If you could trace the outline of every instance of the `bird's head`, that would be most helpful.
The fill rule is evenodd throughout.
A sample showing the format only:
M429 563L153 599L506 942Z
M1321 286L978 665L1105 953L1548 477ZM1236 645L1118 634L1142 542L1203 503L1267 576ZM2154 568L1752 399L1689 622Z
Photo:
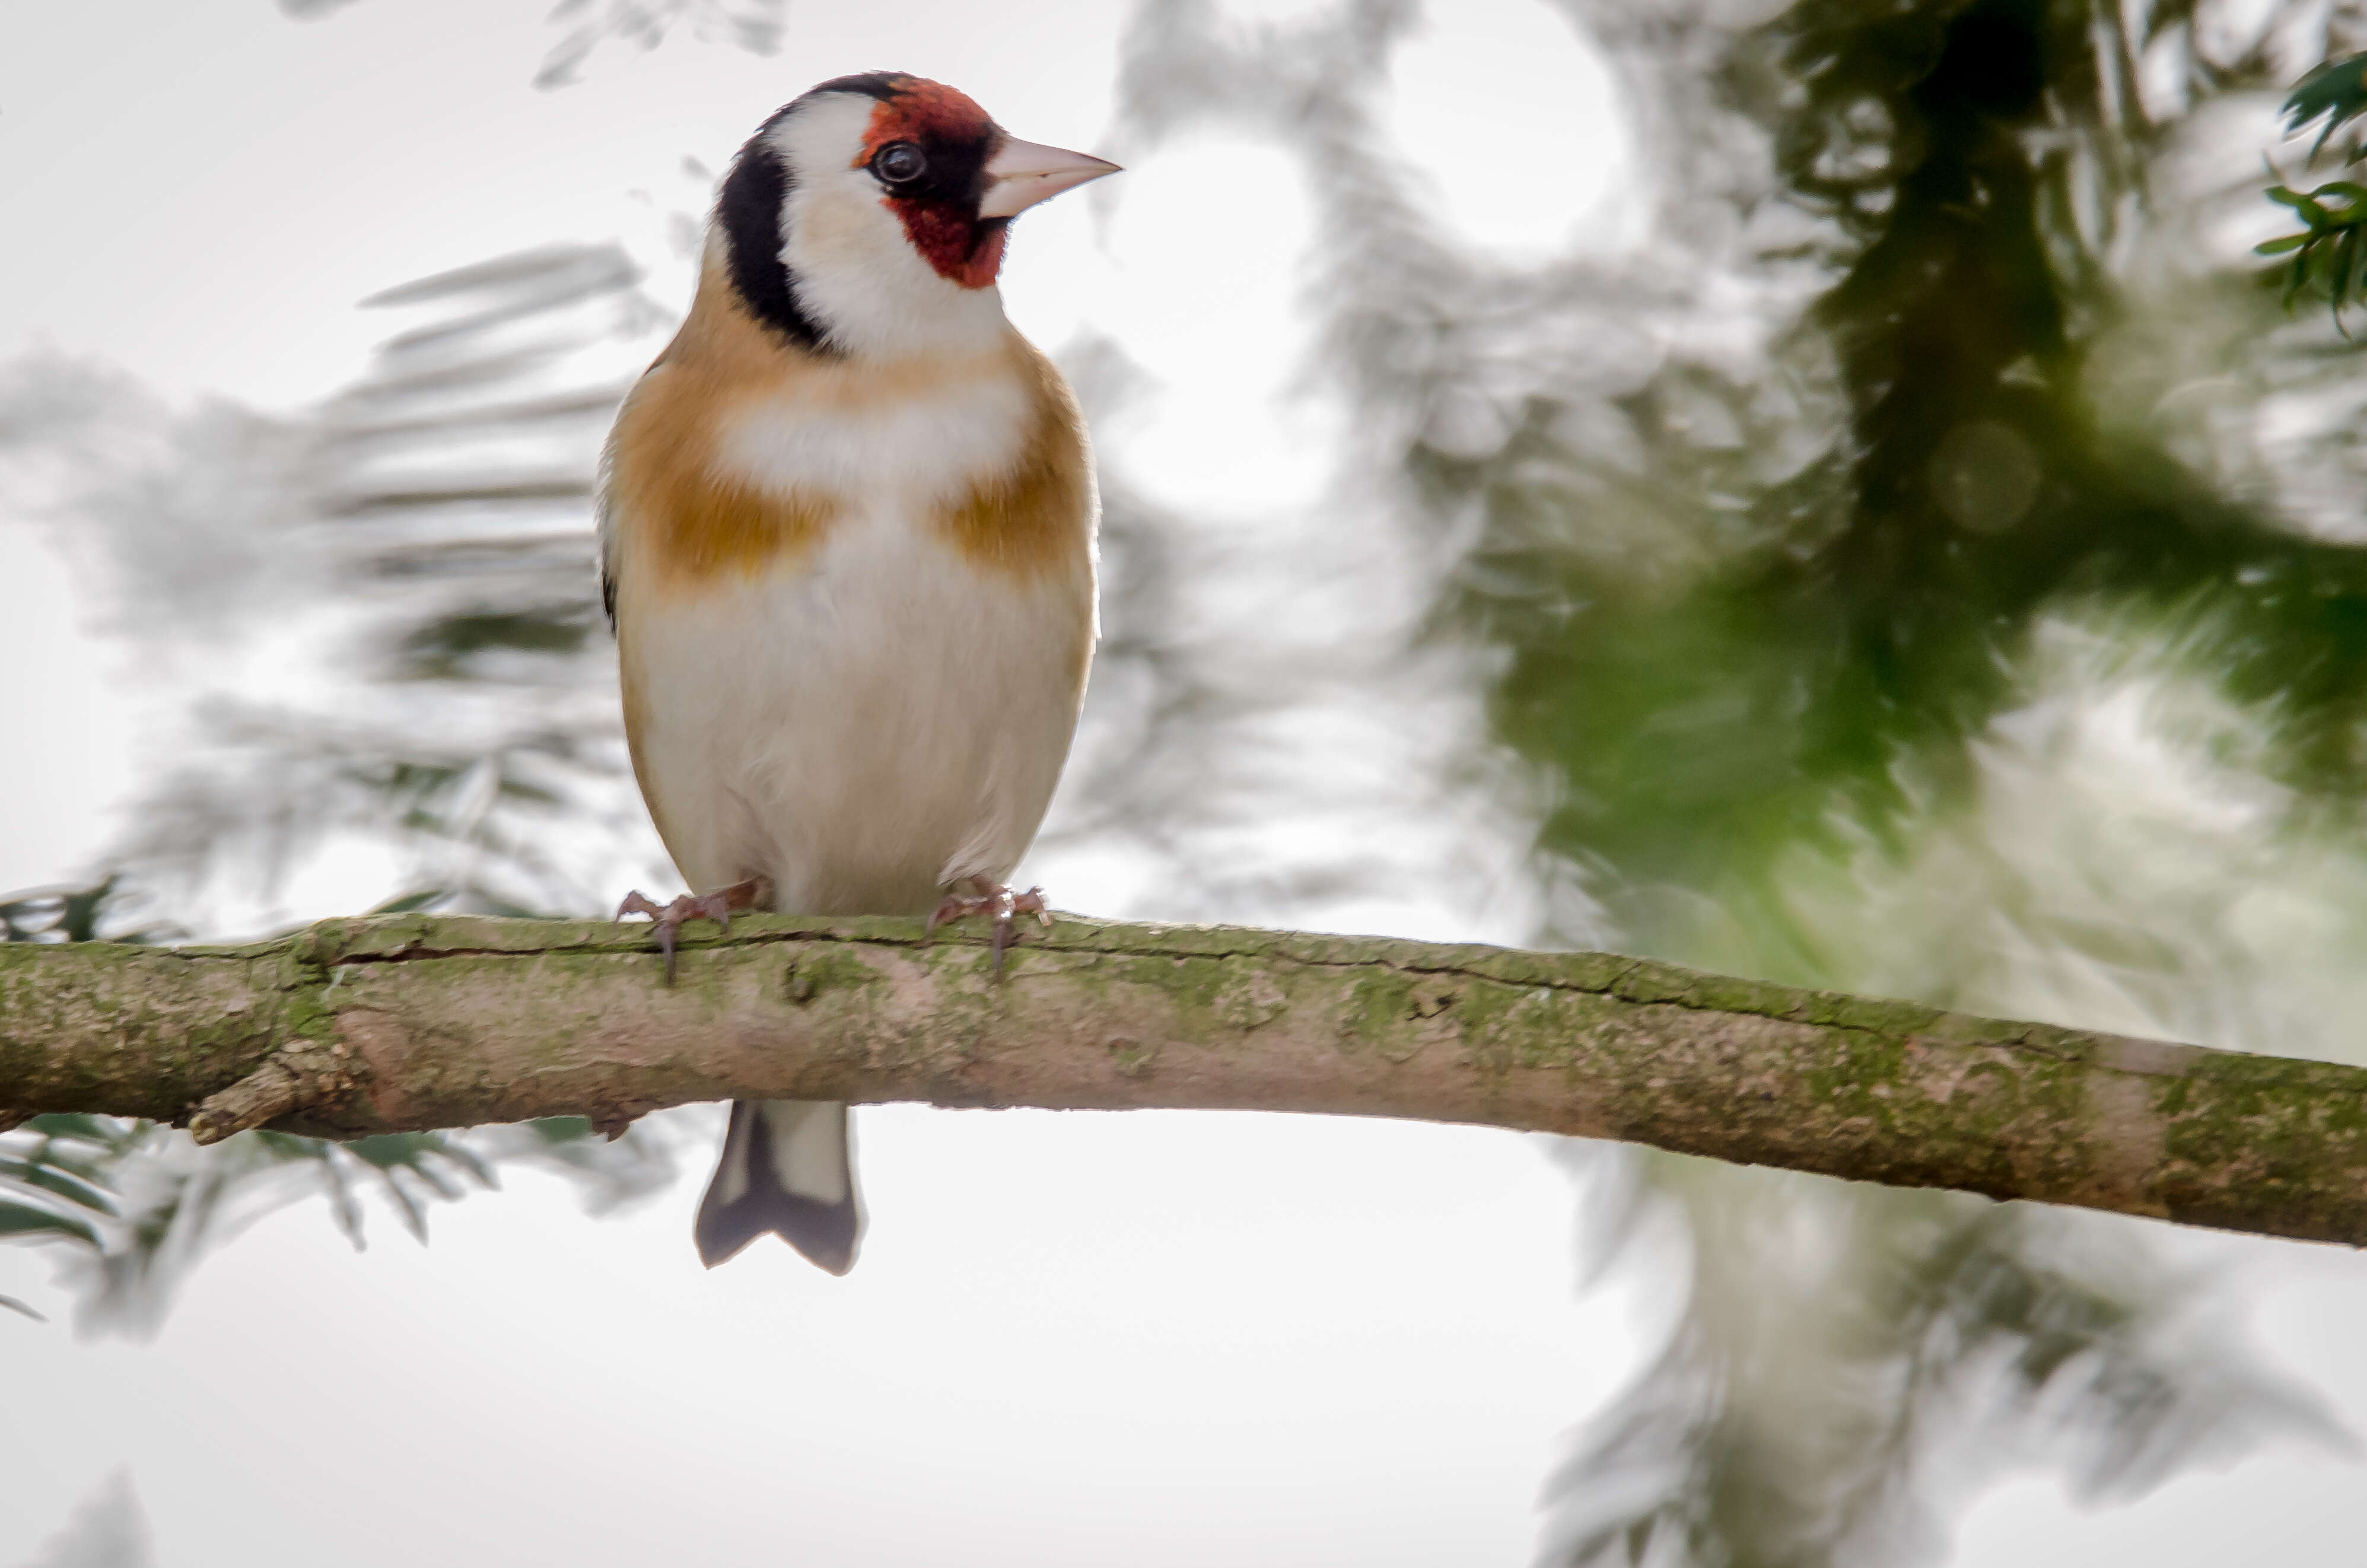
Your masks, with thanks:
M900 74L873 74L825 81L773 115L742 148L719 190L716 233L733 290L758 322L810 349L889 358L980 346L1003 330L995 288L1011 219L1038 201L1117 169L1096 157L1015 140L965 95L941 84Z

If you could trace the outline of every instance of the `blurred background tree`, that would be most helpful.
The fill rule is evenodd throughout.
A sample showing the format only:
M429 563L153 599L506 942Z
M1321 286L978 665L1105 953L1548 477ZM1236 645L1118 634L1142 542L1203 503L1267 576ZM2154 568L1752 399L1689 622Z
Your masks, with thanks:
M1426 812L1514 837L1546 940L1606 946L1747 974L2285 1054L2344 1054L2367 889L2360 854L2367 622L2355 347L2327 312L2290 313L2245 247L2269 233L2257 136L2287 84L2367 40L2349 5L2119 6L2078 0L1560 3L1614 64L1637 146L1625 244L1511 257L1456 235L1379 129L1393 50L1422 24L1414 0L1350 0L1285 25L1238 26L1204 0L1141 0L1130 21L1112 145L1128 160L1213 127L1255 134L1299 161L1315 213L1308 387L1347 411L1324 527L1259 541L1194 528L1106 472L1107 637L1073 774L1048 843L1121 842L1152 867L1163 915L1282 918L1362 886L1446 874L1439 841L1386 831ZM0 444L71 475L58 493L127 585L130 633L188 680L192 741L134 811L106 883L8 903L10 939L238 930L297 867L344 856L412 902L504 913L591 914L654 859L625 770L583 540L593 454L615 398L668 324L622 251L577 245L505 257L391 291L373 303L414 316L357 385L300 421L163 412L125 383L53 360L17 365L0 386ZM1941 1558L1950 1508L2010 1463L2050 1464L2092 1495L2124 1494L2276 1430L2327 1431L2314 1404L2249 1362L2212 1299L2126 1222L1572 1147L1597 1215L1586 1256L1685 1280L1665 1342L1548 1483L1551 1562L1798 1568ZM306 1190L380 1180L410 1221L514 1157L568 1161L610 1199L665 1178L664 1124L609 1149L572 1125L334 1146L252 1134L204 1153L160 1130L48 1117L0 1140L0 1224L73 1247L93 1323L152 1326L175 1278L224 1221ZM1432 736L1404 777L1347 791L1381 833L1277 834L1324 771L1351 772L1361 710ZM671 20L776 29L778 13L571 5L546 79L562 81L606 35L654 43ZM1065 355L1098 419L1120 417L1140 372L1098 339Z
M1153 137L1200 113L1259 114L1323 173L1328 363L1410 525L1455 540L1435 629L1501 652L1488 687L1492 730L1544 779L1539 853L1588 895L1571 934L1730 971L2303 1055L2350 1048L2300 980L2328 950L2294 951L2291 915L2228 893L2309 889L2317 942L2356 943L2363 612L2350 345L2327 320L2285 321L2245 259L2211 237L2259 187L2203 130L2225 101L2273 89L2359 29L2341 9L2126 8L2031 0L1899 6L1812 0L1788 6L1571 7L1620 63L1646 137L1655 220L1637 255L1511 270L1455 253L1372 149L1372 83L1405 7L1353 7L1321 50L1231 51L1187 6L1135 59L1134 123ZM1614 1208L1677 1221L1693 1257L1693 1294L1661 1358L1595 1426L1560 1478L1559 1552L1571 1563L1908 1562L1944 1549L1933 1506L1969 1470L2039 1451L2092 1492L2124 1491L2302 1407L2184 1338L2185 1291L2109 1222L1628 1156ZM2093 776L2104 733L2134 729L2169 777L2146 791ZM2271 396L2310 418L2278 442Z

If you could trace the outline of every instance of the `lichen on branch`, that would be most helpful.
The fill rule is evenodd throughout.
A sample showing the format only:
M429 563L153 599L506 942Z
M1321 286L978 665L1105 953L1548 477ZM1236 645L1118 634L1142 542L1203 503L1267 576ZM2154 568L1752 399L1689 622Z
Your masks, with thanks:
M1238 1108L1387 1116L1625 1140L1681 1152L1897 1185L1956 1187L2293 1237L2367 1243L2367 1071L1964 1016L1914 1004L1782 987L1604 953L1549 953L1223 927L1125 925L1066 917L1014 949L999 983L983 937L892 919L746 918L685 943L673 986L642 926L404 915L330 922L253 947L166 949L92 943L0 946L0 1107L174 1119L214 1138L255 1123L344 1137L575 1114L613 1128L659 1106L731 1097L794 1097L1065 1108Z

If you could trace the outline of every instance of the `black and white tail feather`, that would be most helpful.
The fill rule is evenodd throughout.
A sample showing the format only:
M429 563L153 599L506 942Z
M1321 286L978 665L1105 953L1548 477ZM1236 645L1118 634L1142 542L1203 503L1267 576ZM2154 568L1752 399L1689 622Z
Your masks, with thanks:
M696 1216L695 1239L702 1261L708 1268L722 1264L766 1232L780 1236L809 1260L833 1275L844 1275L854 1265L863 1227L862 1205L854 1178L848 1107L841 1102L733 1101L722 1156Z

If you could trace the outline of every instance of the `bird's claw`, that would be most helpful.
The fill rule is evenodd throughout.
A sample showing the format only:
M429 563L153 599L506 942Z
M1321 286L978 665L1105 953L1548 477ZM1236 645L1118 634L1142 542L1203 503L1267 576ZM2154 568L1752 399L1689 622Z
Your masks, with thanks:
M616 917L619 921L633 914L651 915L665 967L665 983L671 986L675 977L677 932L685 921L697 918L712 919L728 937L731 914L754 908L764 882L759 879L753 879L701 895L685 894L661 906L636 890L627 895L618 907Z
M1022 893L981 878L966 879L977 892L970 894L948 892L930 915L923 936L933 936L939 924L983 914L991 915L994 923L991 945L993 975L999 980L1002 974L1005 952L1015 938L1017 915L1032 913L1043 927L1049 928L1054 923L1041 887L1033 887Z

